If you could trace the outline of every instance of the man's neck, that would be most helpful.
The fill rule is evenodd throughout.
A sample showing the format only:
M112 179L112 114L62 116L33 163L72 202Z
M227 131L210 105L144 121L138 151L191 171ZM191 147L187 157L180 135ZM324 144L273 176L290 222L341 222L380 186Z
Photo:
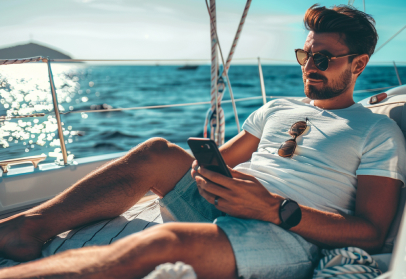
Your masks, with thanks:
M355 103L353 99L353 92L355 84L351 86L347 89L347 90L338 96L337 96L333 98L321 100L314 100L314 106L324 109L328 110L341 109L347 108L351 106Z
M353 99L339 100L336 99L338 98L331 98L333 99L321 100L314 100L314 106L319 107L319 108L328 110L341 109L347 108L351 106L355 103Z

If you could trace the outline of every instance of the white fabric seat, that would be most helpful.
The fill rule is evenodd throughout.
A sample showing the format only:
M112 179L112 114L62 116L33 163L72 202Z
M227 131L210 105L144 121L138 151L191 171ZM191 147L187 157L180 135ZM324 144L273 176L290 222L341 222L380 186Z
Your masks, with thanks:
M390 264L392 256L392 254L390 253L383 253L385 254L380 254L372 255L372 257L377 263L379 268L382 272L383 273L387 272L389 269Z
M399 126L405 136L406 136L406 106L405 102L397 102L389 103L391 102L386 102L382 104L373 105L368 107L372 112L386 115L395 121ZM406 189L404 186L401 190L397 212L391 226L386 239L385 244L382 250L382 253L391 253L393 249L396 236L399 229L401 219L406 199Z
M386 239L385 244L382 250L382 254L378 254L372 256L377 262L381 271L384 272L388 271L392 255L392 251L395 244L395 240L398 232L406 200L406 189L404 186L401 190L397 212L391 226ZM386 115L395 121L398 125L406 137L406 102L385 102L385 103L374 105L368 107L372 112Z
M399 100L399 96L393 95L395 96L388 96L385 102L374 105L365 106L368 108L374 113L386 115L397 123L406 138L406 101ZM397 212L392 223L385 241L385 243L381 253L391 253L393 249L395 240L398 232L402 216L403 210L405 208L406 198L406 189L404 186L401 190ZM305 103L310 103L310 99L305 98L301 101ZM380 258L387 260L389 258L386 256ZM393 97L394 101L390 101Z

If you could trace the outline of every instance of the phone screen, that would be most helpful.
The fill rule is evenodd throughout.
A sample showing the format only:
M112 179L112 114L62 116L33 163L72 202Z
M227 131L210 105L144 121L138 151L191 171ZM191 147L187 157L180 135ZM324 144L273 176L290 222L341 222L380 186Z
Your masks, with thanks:
M210 170L224 175L230 177L232 177L216 145L213 141L206 139L192 138L188 140L189 147L190 146L193 153L200 166L202 166Z

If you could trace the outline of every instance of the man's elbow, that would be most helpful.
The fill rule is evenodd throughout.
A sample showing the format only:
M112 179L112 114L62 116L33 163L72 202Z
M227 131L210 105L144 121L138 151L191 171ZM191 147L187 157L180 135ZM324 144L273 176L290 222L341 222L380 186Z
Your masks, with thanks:
M385 242L386 232L378 228L373 227L375 228L374 229L370 231L370 232L367 237L366 237L361 240L363 244L358 248L361 248L371 254L375 254L380 252Z
M363 251L364 250L370 254L379 254L382 249L384 242L382 241L371 241L371 242L365 245L365 247L363 247Z

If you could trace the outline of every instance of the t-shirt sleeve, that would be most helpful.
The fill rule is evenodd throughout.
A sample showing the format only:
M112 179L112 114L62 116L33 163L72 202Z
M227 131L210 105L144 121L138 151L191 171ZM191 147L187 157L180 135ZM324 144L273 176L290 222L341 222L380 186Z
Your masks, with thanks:
M405 144L405 139L398 125L392 120L388 118L384 118L377 122L366 137L360 164L358 170L356 171L356 175L370 175L387 177L400 180L405 184L406 155Z
M271 101L266 104L257 110L252 113L251 114L245 121L243 124L242 129L248 132L256 137L260 139L262 135L264 126L266 122L266 118L269 108L273 105L274 101Z

